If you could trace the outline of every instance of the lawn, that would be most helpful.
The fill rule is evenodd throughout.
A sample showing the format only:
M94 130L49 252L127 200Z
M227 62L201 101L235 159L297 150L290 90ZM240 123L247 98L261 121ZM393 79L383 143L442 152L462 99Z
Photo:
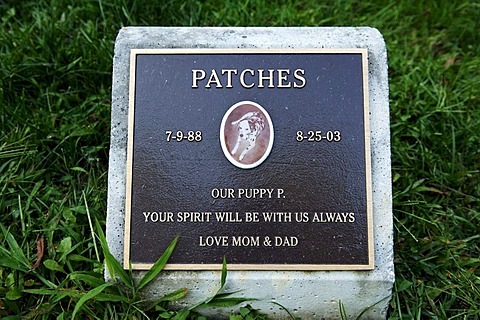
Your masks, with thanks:
M74 312L78 318L118 319L140 317L181 317L187 315L169 310L165 300L142 315L138 297L126 288L103 282L104 257L108 255L101 236L105 223L109 139L112 59L115 36L122 26L138 25L185 26L373 26L383 34L388 48L391 124L394 209L396 282L389 310L390 319L480 319L480 3L473 1L352 1L280 1L248 0L244 1L58 0L15 1L7 0L0 3L0 319L70 319ZM248 307L232 318L262 317L259 313ZM185 294L182 290L165 299L177 298Z

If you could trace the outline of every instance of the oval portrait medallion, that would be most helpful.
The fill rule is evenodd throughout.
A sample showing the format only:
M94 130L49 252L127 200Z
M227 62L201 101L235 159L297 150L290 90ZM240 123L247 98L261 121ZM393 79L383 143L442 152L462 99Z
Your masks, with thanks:
M261 164L267 158L271 151L273 144L274 136L273 125L270 116L263 107L256 103L251 101L241 101L230 107L223 117L220 129L220 140L223 152L228 160L234 165L240 168L247 169L253 168Z

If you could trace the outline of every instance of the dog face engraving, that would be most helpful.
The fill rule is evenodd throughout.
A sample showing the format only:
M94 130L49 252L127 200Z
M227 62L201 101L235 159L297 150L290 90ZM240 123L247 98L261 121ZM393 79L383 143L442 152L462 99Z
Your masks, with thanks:
M257 167L266 160L272 150L274 137L273 124L269 114L262 106L255 102L251 101L240 101L229 108L223 116L220 128L220 143L225 157L235 166L242 169L251 169Z
M231 152L232 156L236 154L241 146L245 146L239 157L240 161L251 151L255 148L256 144L256 140L265 127L265 122L262 116L259 112L247 112L239 119L230 123L232 125L237 127L238 133L235 145Z

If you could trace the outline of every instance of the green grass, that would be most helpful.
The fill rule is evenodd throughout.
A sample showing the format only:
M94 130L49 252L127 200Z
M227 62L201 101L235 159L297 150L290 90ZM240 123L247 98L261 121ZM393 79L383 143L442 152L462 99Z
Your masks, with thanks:
M114 39L119 28L129 25L232 26L374 26L383 33L388 48L389 66L394 202L396 285L389 311L390 319L480 319L480 26L480 3L473 1L309 1L192 1L47 0L11 1L0 1L0 225L0 317L12 319L69 319L75 311L79 318L119 319L137 314L136 303L115 298L112 292L121 293L122 287L105 285L103 281L104 255L100 240L91 236L100 232L88 222L98 220L103 227L105 222L110 113L111 71ZM149 311L148 316L182 316L166 309L166 304L160 304L158 309ZM235 318L261 317L254 309L245 306ZM39 255L43 255L41 264L34 266Z

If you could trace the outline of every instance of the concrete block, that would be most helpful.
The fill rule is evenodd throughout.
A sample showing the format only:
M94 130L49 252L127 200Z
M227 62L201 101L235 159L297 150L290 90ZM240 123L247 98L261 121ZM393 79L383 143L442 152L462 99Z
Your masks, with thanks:
M374 270L363 271L251 271L245 270L229 271L226 290L239 291L236 296L257 298L250 304L275 318L287 318L287 314L271 301L275 301L290 310L293 315L306 319L340 319L339 300L343 302L349 317L353 318L369 308L362 318L378 319L385 318L394 280L392 203L387 55L383 38L378 30L366 27L357 28L351 27L318 28L302 27L283 28L261 27L194 28L172 27L125 27L119 32L115 45L112 94L111 141L108 180L107 226L106 235L111 252L121 262L123 258L126 180L127 144L130 68L130 50L156 48L291 48L368 48L370 122L374 251ZM206 298L218 289L221 271L165 271L146 290L150 297L158 296L182 287L188 288L189 292L186 298L176 302L177 306L189 306ZM226 315L230 313L230 309L205 310L207 315ZM140 278L145 272L136 270L135 275Z

